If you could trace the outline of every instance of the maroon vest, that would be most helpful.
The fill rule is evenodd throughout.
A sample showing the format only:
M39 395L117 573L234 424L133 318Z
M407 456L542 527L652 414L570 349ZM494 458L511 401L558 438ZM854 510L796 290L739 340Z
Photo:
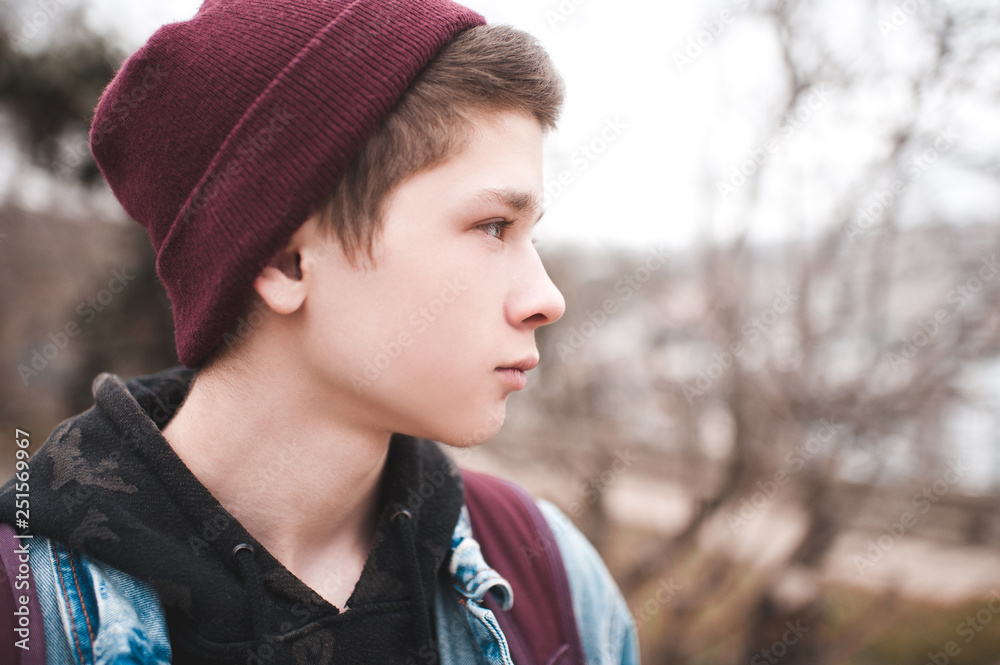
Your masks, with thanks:
M509 611L503 612L489 593L484 606L493 611L508 641L512 658L517 665L586 665L576 622L567 575L552 531L532 497L516 484L485 474L462 469L473 536L479 542L485 561L512 585L514 603Z

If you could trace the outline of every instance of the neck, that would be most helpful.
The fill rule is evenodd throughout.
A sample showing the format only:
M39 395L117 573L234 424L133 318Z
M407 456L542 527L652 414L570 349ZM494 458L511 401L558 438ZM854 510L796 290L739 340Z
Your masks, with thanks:
M288 373L263 367L253 370L229 371L225 368L200 371L185 402L163 431L164 437L191 471L221 503L278 561L328 600L343 604L357 580L371 546L377 524L381 481L388 452L390 433L368 430L337 417L339 409L318 396L323 394L288 378Z

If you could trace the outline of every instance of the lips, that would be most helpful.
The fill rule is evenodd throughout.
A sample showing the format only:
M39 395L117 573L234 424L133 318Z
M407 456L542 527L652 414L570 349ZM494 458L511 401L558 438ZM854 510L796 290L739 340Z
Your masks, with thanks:
M495 370L512 389L517 390L521 390L526 387L527 381L526 372L534 368L538 363L538 356L531 356L511 364L495 368Z
M495 369L501 370L510 369L519 370L523 372L529 371L538 365L539 359L537 356L530 356L519 361L508 365L499 366Z

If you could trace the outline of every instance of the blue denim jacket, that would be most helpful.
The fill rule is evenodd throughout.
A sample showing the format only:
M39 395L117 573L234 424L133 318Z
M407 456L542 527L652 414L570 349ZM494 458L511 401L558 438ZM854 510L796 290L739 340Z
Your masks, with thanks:
M158 665L171 662L171 650L164 614L155 590L148 584L50 540L36 537L29 542L31 563L43 615L48 663L55 665ZM442 665L513 665L506 640L493 613L481 605L487 593L492 593L504 611L515 601L510 584L484 561L479 544L473 539L467 510L464 505L453 535L448 582L442 578L435 595L439 655ZM569 578L574 610L588 665L639 665L637 630L620 592L594 548L555 505L540 498L537 502L554 535Z

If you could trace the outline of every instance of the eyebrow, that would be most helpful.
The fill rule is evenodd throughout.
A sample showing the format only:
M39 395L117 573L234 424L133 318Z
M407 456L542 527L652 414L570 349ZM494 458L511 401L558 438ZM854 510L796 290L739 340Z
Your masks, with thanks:
M534 195L530 193L507 188L489 188L477 192L477 198L486 203L498 204L512 209L518 213L540 213L534 223L538 222L544 214L539 199Z

